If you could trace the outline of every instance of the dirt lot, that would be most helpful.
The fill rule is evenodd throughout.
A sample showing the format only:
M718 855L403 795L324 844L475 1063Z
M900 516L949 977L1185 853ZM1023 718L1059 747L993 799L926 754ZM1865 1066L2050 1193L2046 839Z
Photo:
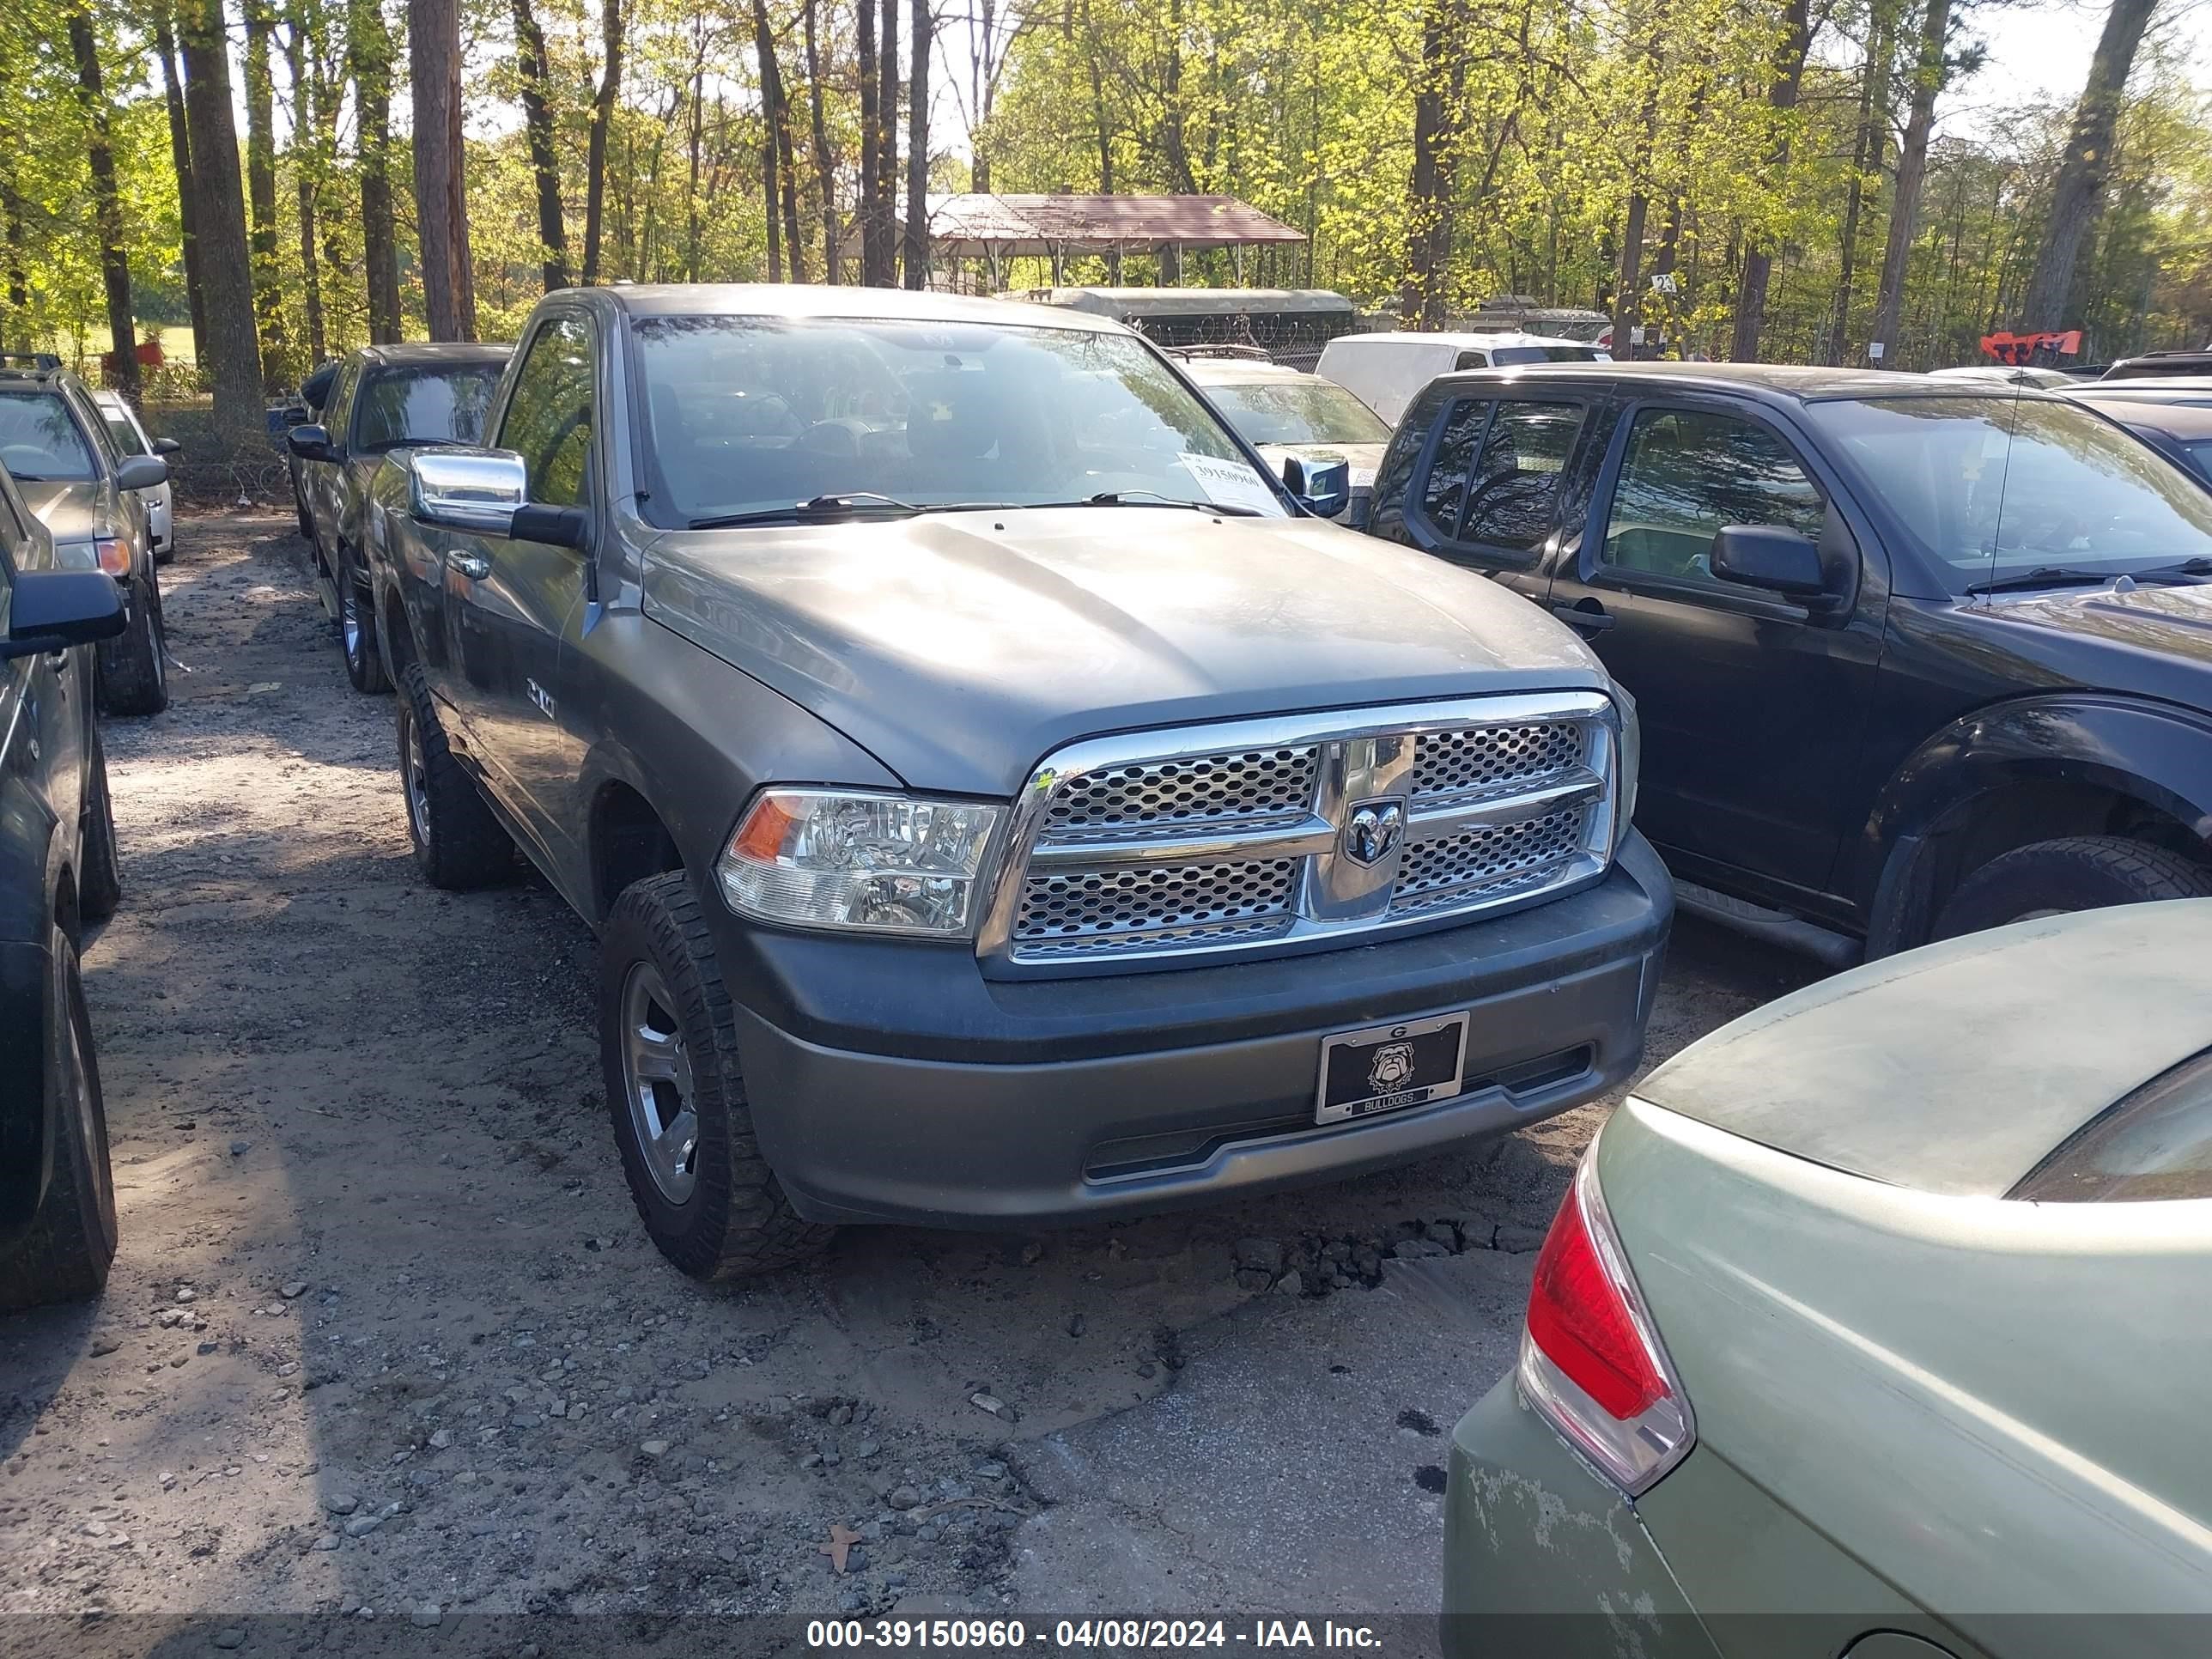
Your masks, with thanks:
M122 1254L100 1305L0 1323L0 1613L322 1613L423 1626L469 1612L1008 1610L1033 1613L1432 1611L1437 1601L1443 1431L1509 1364L1534 1246L1601 1107L1413 1170L1224 1211L1033 1237L855 1231L814 1269L747 1289L702 1289L664 1267L635 1224L600 1103L587 930L534 878L466 898L436 894L415 877L394 777L391 702L350 692L284 519L228 515L189 522L165 589L179 701L167 715L108 728L128 893L87 957L122 1211ZM1804 964L1685 925L1651 1035L1655 1058L1808 976Z

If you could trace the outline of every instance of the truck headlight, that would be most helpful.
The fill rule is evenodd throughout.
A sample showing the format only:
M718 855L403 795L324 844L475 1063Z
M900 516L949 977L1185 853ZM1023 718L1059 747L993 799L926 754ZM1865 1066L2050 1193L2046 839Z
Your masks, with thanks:
M787 926L949 937L970 934L984 906L987 860L1006 809L1000 805L865 792L774 787L756 796L716 865L726 902L738 915Z

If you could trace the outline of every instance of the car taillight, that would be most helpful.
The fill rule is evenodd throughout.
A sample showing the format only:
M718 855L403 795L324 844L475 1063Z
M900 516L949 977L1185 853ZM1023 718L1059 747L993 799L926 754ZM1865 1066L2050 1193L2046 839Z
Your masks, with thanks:
M1636 1285L1597 1184L1595 1144L1582 1162L1537 1258L1517 1372L1524 1395L1559 1431L1632 1498L1645 1491L1686 1455L1695 1438L1690 1407Z

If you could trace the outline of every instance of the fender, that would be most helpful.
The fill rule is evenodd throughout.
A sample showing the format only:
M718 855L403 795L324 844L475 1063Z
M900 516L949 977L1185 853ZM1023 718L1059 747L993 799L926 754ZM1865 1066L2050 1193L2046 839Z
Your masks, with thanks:
M0 1078L29 1080L29 1087L8 1089L0 1099L0 1248L12 1243L33 1218L52 1179L56 1118L46 1097L47 1054L58 1035L52 1028L56 963L52 950L53 897L69 872L69 848L50 814L24 814L15 830L27 839L44 838L44 857L33 846L21 846L20 862L0 851L0 863L41 872L42 884L27 890L9 892L7 911L0 916Z
M2212 715L2178 705L2105 692L2069 691L2029 696L1990 705L1960 717L1924 741L1888 781L1851 855L1850 890L1869 915L1867 955L1869 959L1918 943L1927 936L1942 839L1966 819L1978 801L2018 783L2042 781L2087 786L2140 802L2179 822L2201 842L2212 847Z

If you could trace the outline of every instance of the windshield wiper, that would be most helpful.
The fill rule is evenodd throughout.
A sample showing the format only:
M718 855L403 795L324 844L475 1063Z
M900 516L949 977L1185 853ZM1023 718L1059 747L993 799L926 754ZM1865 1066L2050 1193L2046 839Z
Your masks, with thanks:
M1146 489L1101 492L1079 500L1024 503L1025 508L1036 510L1088 506L1170 507L1232 516L1263 516L1257 508L1175 497Z
M1969 596L2075 584L2101 585L2124 573L2113 570L2099 571L2076 568L2043 566L2022 573L1968 585L1962 592Z
M2173 563L2127 573L2132 577L2163 580L2212 579L2212 557L2199 556Z
M872 512L915 515L928 509L878 492L860 491L823 495L786 507L690 520L685 527L695 530L742 526L749 525L832 520Z

